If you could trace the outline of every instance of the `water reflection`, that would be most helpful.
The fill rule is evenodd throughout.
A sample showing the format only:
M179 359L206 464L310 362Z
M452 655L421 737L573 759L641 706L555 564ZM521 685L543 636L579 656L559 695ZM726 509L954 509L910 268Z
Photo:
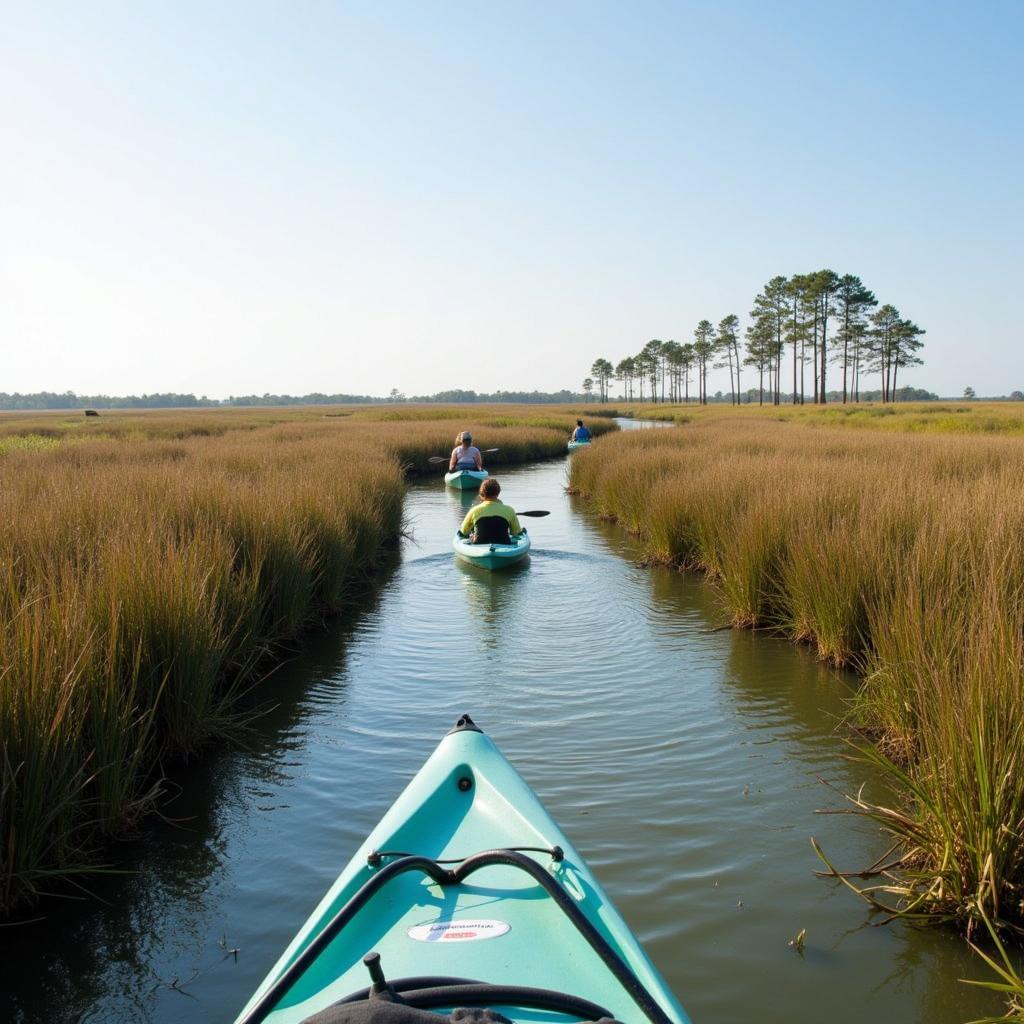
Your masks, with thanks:
M447 487L445 492L449 502L456 514L454 517L456 524L460 523L468 511L479 499L478 490L455 490Z
M459 559L454 560L468 609L467 624L475 624L482 647L493 655L514 654L514 632L509 628L518 615L523 614L523 601L527 590L522 584L521 577L530 571L530 556L523 561L500 571L492 572L470 565Z

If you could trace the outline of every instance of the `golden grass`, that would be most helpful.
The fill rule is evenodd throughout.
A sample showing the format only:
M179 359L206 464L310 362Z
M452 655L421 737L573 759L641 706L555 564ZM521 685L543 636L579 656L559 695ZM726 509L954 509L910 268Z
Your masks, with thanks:
M759 406L752 404L735 407L727 404L714 404L702 407L695 404L671 405L667 404L617 405L618 414L641 418L670 420L681 423L726 419L733 422L740 418L762 421L766 418L810 426L857 428L915 433L992 434L1024 435L1024 402L947 402L941 401L891 404L851 404Z
M345 605L401 528L405 474L444 471L427 462L431 455L448 456L456 431L470 428L483 447L499 447L488 467L563 454L573 417L525 408L520 416L506 408L466 410L456 418L382 420L375 410L326 416L323 409L109 414L81 422L66 415L0 418L0 730L0 914L39 893L55 878L89 867L106 837L120 833L153 805L157 765L192 754L228 729L240 690L252 684L265 660L315 618Z
M714 579L733 624L769 628L812 646L821 658L861 670L866 680L856 702L856 720L880 742L867 753L889 774L904 800L896 809L859 802L857 809L873 817L902 843L906 857L866 894L890 910L958 920L969 932L986 914L995 922L1024 926L1024 507L1024 446L1015 438L838 430L743 411L731 415L716 410L681 427L613 437L573 459L570 485L597 509L640 534L651 559L704 571Z

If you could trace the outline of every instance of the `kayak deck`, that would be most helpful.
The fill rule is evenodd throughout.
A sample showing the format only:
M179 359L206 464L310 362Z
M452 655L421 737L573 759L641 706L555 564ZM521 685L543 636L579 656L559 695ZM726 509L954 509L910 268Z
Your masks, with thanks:
M686 1016L580 857L497 747L465 717L446 738L367 839L250 1002L236 1024L253 1024L262 1019L278 1024L295 1024L370 984L362 959L371 950L378 952L389 982L404 977L436 976L552 990L589 1000L628 1024L641 1020L688 1024ZM292 961L310 944L313 957L264 1016L248 1016ZM516 1022L577 1020L581 1017L494 1003L494 1007ZM625 981L617 979L607 960L570 919L573 912L625 968ZM333 937L328 924L360 892L373 889ZM653 1004L654 1016L642 1010L630 988L639 989ZM456 862L425 867L421 860ZM473 854L501 850L475 861Z
M567 445L568 451L573 451L581 448L585 448L591 446L591 441L569 441Z

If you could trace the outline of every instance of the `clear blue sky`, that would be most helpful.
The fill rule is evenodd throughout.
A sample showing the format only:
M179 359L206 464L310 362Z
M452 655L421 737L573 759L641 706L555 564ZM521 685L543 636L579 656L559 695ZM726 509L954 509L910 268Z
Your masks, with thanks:
M982 394L1024 388L1019 303L1022 276L1024 3L533 3L242 2L10 3L0 4L0 390L189 391L217 396L255 392L430 392L453 385L481 390L576 387L598 355L617 361L652 337L688 340L698 319L747 314L753 295L770 276L825 267L855 274L926 329L926 365L906 380L951 395L970 383Z

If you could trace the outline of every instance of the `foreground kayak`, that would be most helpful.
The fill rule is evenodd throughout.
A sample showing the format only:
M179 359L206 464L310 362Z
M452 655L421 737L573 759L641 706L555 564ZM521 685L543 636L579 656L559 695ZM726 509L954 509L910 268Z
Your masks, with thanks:
M580 856L497 747L464 715L370 834L236 1020L236 1024L352 1024L372 1021L376 1024L442 1024L455 1007L489 1008L503 1017L462 1016L458 1019L566 1022L612 1018L625 1024L689 1024L688 1018Z
M508 544L483 543L474 544L456 534L452 546L457 555L472 564L490 570L502 569L520 562L530 552L531 542L526 529Z
M585 448L590 446L592 442L588 441L569 441L567 445L568 451L573 451L580 448Z
M446 473L444 478L447 486L459 490L476 490L482 481L488 478L488 472L483 470L459 470Z

